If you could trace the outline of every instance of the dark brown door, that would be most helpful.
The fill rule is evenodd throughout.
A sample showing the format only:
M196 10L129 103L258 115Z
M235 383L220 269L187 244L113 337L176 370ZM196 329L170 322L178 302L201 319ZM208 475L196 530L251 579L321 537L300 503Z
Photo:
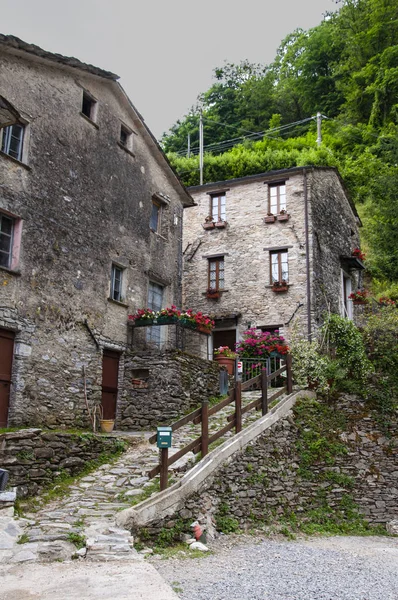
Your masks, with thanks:
M11 380L12 364L15 333L7 330L0 329L0 427L6 427L8 419L9 400L10 392Z
M213 349L217 349L221 346L227 346L233 351L235 351L236 334L236 330L227 330L223 331L213 331Z
M118 380L119 362L120 354L114 351L104 349L103 357L102 393L102 399L103 419L109 419L114 420L116 416L116 407L118 388Z

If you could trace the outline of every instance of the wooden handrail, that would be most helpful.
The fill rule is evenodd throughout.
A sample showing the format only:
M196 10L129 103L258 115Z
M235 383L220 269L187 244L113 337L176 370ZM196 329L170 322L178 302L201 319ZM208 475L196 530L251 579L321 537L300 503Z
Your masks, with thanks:
M187 423L202 424L201 435L179 450L169 458L167 449L161 449L160 457L160 464L148 472L149 479L160 473L161 477L161 491L167 487L168 467L192 450L196 454L201 450L203 458L208 452L209 445L220 438L235 427L235 433L241 432L242 426L242 416L253 409L261 409L263 415L267 414L269 403L274 401L283 394L292 392L292 382L291 355L285 355L286 364L268 376L265 371L242 384L239 380L227 397L217 404L209 408L208 400L204 401L201 407L183 417L171 425L172 431L176 431ZM218 431L209 436L209 418L233 402L236 410L226 418L227 424ZM261 395L242 408L241 392L258 383L261 383ZM268 384L286 371L286 385L270 397L268 395ZM149 442L154 443L158 437L156 433L149 438Z

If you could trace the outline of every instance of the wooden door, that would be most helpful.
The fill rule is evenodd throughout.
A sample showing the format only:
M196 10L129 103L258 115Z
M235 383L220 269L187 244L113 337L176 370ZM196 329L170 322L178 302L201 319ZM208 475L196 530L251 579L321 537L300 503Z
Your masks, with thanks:
M235 351L236 333L236 329L232 330L218 331L213 331L213 351L221 346L227 346L233 351Z
M7 330L0 329L0 427L6 427L8 419L9 400L10 392L12 366L14 343L15 333Z
M118 389L118 382L119 362L120 354L114 351L105 349L103 355L102 387L102 399L103 419L109 419L114 420L116 416L116 408Z

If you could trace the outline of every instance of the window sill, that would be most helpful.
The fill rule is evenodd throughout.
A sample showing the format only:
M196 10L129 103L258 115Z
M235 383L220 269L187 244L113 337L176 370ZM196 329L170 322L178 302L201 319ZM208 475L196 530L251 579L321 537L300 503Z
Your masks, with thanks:
M124 145L119 141L118 140L117 145L128 154L134 158L135 158L135 153L129 149L129 148Z
M128 308L129 306L128 304L124 302L118 301L110 297L107 298L108 302L110 302L125 308Z
M94 126L97 130L99 129L99 125L91 119L84 114L85 113L80 112L80 115L89 123Z
M268 285L265 287L271 290L275 293L280 293L287 292L292 285L291 283L287 283L286 285L282 286L280 287L282 288L275 288L271 285Z
M15 276L21 276L21 272L18 270L11 269L3 266L0 266L0 271L3 271Z
M25 163L13 157L2 151L0 151L0 155L6 159L7 159L16 164L24 168L29 171L31 171L31 167Z

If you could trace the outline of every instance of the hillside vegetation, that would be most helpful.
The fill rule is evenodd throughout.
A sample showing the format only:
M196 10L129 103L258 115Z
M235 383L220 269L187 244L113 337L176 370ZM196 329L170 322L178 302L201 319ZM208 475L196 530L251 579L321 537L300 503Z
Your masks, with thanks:
M398 10L396 0L342 0L336 13L328 13L317 27L306 31L298 29L285 38L278 49L274 62L269 65L255 65L243 60L239 65L227 64L214 71L215 83L198 98L197 105L164 136L162 142L171 162L186 185L199 184L198 129L200 106L203 110L205 150L204 182L218 181L276 169L308 165L333 166L338 168L363 220L362 240L367 253L368 272L373 276L373 289L398 299ZM326 118L322 118L322 144L318 148L314 116L319 111ZM190 158L186 157L188 132L190 134L192 154Z

